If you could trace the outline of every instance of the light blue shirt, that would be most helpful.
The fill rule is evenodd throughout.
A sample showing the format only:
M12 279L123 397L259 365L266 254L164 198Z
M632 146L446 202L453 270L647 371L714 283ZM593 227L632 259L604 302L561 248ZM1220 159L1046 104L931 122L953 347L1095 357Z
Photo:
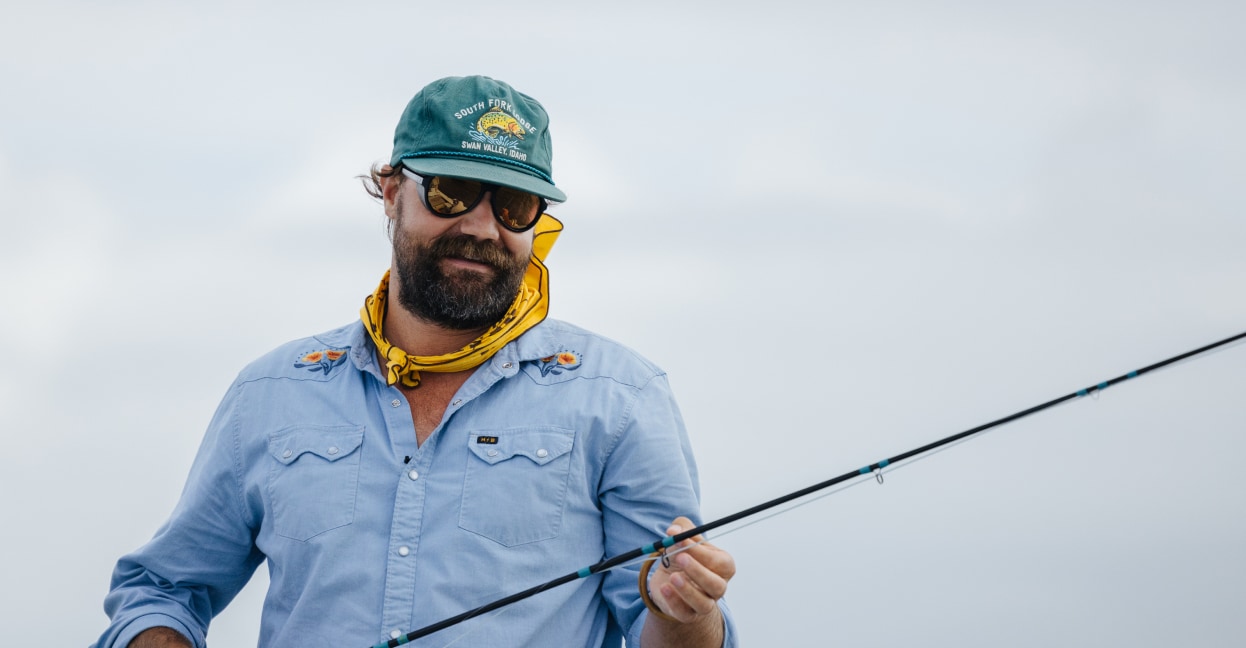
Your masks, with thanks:
M210 424L177 507L149 543L118 562L104 607L113 621L97 648L123 648L142 630L163 624L183 632L202 648L210 620L224 608L266 559L271 583L263 608L259 645L265 648L365 648L660 539L673 518L685 514L699 524L699 493L693 455L664 372L627 348L568 324L547 319L479 367L454 396L436 431L418 448L410 409L399 388L387 386L361 322L282 346L244 369L227 393ZM443 646L467 632L454 646L612 647L637 646L647 613L637 591L637 565L575 581L411 643L419 648ZM722 605L730 645L736 645L728 611Z

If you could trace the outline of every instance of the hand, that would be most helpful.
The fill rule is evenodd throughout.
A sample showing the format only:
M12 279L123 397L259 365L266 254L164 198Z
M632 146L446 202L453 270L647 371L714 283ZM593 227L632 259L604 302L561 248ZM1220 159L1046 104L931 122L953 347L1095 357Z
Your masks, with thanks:
M703 540L700 534L667 548L668 554L678 549L687 548L671 556L669 569L656 563L648 581L650 598L668 615L685 624L691 623L711 617L717 618L718 610L717 601L725 594L728 582L735 573L735 561L729 553ZM680 516L665 532L669 537L695 527L690 519Z
M129 644L127 648L192 648L192 643L176 631L168 627L158 626L142 631Z

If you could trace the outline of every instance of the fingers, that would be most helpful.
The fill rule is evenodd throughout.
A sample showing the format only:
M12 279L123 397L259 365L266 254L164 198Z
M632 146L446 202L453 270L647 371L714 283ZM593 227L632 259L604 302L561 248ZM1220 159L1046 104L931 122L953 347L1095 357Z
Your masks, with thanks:
M672 569L681 564L675 560L681 557L690 557L700 566L704 567L721 579L724 593L727 581L735 575L735 567L734 560L729 553L704 540L703 536L698 534L673 546L671 550L681 549L680 553L672 557ZM695 526L688 518L680 516L667 530L667 535L671 537ZM723 592L719 592L715 598L721 597Z
M726 590L726 581L703 566L686 554L680 554L674 558L670 577L660 588L663 598L672 611L672 615L684 622L713 612L717 605L717 601Z
M712 564L719 569L725 569L731 573L724 574L694 556L691 551L679 554L672 558L672 578L678 577L682 580L687 580L689 584L715 601L725 595L729 578L734 572L734 564L730 557L720 550L716 550Z
M669 550L684 549L670 558L670 568L662 567L654 580L658 587L657 591L670 615L684 623L715 612L717 608L717 601L725 594L728 582L735 572L734 559L725 551L703 540L702 536L698 535L675 545ZM679 517L666 531L671 537L695 526L687 517Z

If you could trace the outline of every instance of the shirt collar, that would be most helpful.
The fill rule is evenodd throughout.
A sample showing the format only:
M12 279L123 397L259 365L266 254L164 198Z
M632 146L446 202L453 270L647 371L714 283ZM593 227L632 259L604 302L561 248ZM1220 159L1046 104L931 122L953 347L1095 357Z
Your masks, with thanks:
M373 374L379 378L384 379L376 359L376 347L364 328L362 321L358 321L351 325L315 337L326 346L339 349L350 347L349 357L352 363L359 371ZM503 347L491 360L491 364L510 362L516 365L526 361L533 361L555 355L560 349L551 327L547 321L543 321L524 333L517 339Z

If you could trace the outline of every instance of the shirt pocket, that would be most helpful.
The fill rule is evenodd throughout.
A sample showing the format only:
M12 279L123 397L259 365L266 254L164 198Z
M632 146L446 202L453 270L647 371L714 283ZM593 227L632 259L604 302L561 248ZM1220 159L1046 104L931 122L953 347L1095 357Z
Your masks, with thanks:
M273 529L277 535L303 541L332 529L352 524L354 516L362 442L364 428L356 426L304 426L276 430L269 435L268 452L275 461L269 473L268 488Z
M460 528L478 534L505 546L512 546L555 538L560 530L566 498L575 430L552 427L536 427L474 433L468 437L469 450L465 472L459 524Z

